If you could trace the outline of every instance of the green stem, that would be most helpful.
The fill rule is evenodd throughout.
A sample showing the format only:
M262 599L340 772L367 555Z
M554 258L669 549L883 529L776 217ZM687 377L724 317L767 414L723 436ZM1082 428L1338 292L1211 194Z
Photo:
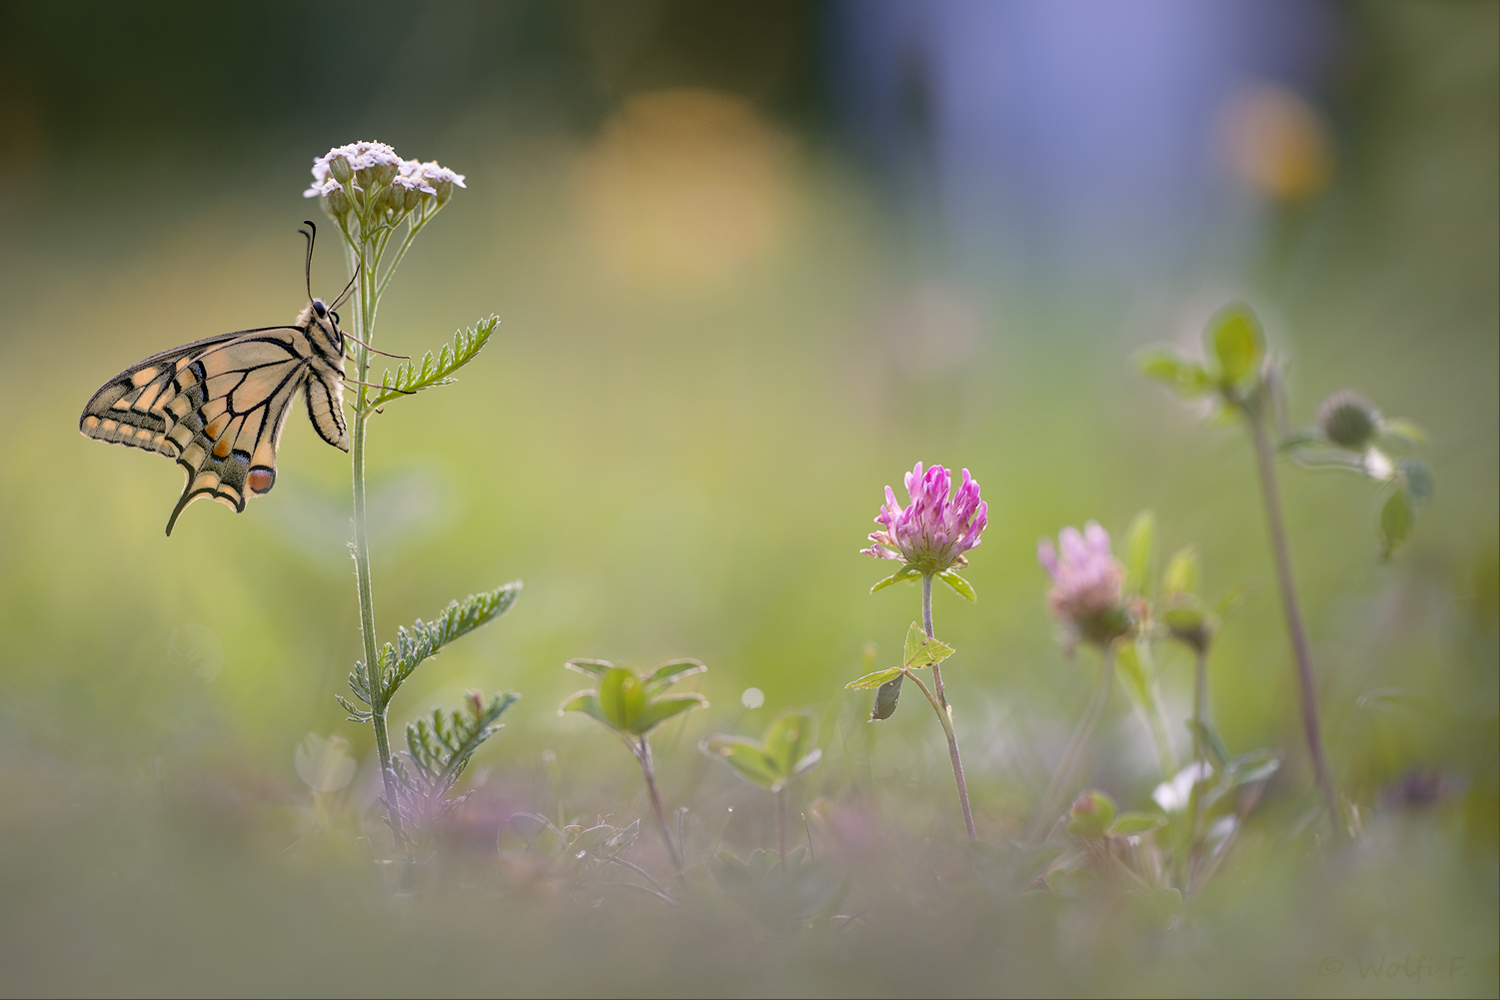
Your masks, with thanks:
M1206 646L1201 645L1197 648L1193 712L1194 725L1193 730L1194 760L1201 765L1205 758L1205 750L1202 738L1203 720L1206 715Z
M1314 767L1316 780L1324 796L1336 839L1343 836L1335 788L1325 760L1321 738L1315 685L1309 644L1296 592L1274 464L1274 452L1266 432L1262 407L1245 411L1252 435L1285 616L1298 672L1304 730Z
M1180 862L1179 881L1185 896L1193 890L1192 875L1199 849L1199 825L1201 809L1201 776L1206 763L1206 748L1203 736L1204 720L1207 716L1206 693L1206 665L1207 647L1206 642L1196 647L1196 656L1193 713L1193 756L1196 779L1191 787L1187 820L1186 848Z
M778 849L781 871L786 871L787 842L786 815L787 811L786 804L787 789L784 785L777 793L777 811Z
M671 837L655 781L650 752L645 735L640 737L638 747L633 746L642 767L654 813L674 867L680 879L684 880L683 863L677 848Z
M1057 809L1077 766L1082 750L1102 716L1111 692L1113 675L1113 647L1106 647L1101 650L1101 667L1100 676L1085 712L1068 743L1044 795L1028 838L1032 842L1039 841L1050 829L1053 814Z
M946 700L940 664L934 663L932 666L936 696L935 700L930 696L946 735L951 762L969 841L977 840L962 763L954 729L952 725L952 712ZM929 639L934 638L932 607L933 576L928 574L923 576L923 619L925 633Z
M383 278L379 280L376 290L376 301L382 296L391 277L400 264L411 245L416 235L432 216L428 215L420 220L409 223L407 232L395 256L387 269Z
M387 719L387 710L391 693L383 688L374 618L372 580L370 563L365 478L368 410L366 406L368 388L362 385L357 388L351 449L353 504L355 536L354 554L360 622L371 697L371 719L382 776L388 820L398 847L404 840L400 818ZM359 247L360 259L356 316L357 336L366 344L373 343L375 303L369 268L372 264L367 243ZM359 382L368 382L369 353L362 344L354 344L355 361Z

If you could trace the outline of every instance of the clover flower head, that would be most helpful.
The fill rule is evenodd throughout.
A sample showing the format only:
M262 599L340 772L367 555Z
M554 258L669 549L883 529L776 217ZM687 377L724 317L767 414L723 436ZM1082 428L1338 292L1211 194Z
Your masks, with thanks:
M1071 526L1060 531L1057 548L1047 537L1038 542L1038 561L1054 580L1047 596L1049 612L1071 631L1086 639L1104 645L1121 635L1128 624L1124 591L1126 568L1113 556L1109 534L1097 522L1089 521L1081 533Z
M962 484L953 493L951 472L939 465L925 471L919 461L903 480L911 502L903 509L891 487L886 486L886 502L875 520L885 528L868 536L873 545L860 552L876 558L904 561L906 569L928 576L942 573L951 567L968 565L964 553L980 544L980 535L987 523L987 504L980 499L980 489L967 469L962 470Z

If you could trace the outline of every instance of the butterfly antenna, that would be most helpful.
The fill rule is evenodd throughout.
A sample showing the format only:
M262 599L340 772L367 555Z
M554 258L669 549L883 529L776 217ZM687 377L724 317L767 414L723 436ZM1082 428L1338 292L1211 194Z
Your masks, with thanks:
M305 263L305 280L309 303L313 297L311 292L310 279L310 270L316 236L316 225L310 220L303 220L310 230L299 229L298 232L305 236L307 240L307 247Z
M402 360L410 360L410 356L392 354L375 348L347 331L340 330L345 338L365 347L368 351L391 358Z
M361 272L362 262L357 262L355 272L344 288L329 307L331 309L336 309L342 304L351 292Z

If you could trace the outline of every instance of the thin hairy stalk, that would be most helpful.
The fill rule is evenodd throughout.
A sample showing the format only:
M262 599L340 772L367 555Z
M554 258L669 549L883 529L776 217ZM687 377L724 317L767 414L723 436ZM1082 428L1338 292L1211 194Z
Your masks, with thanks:
M1113 650L1105 647L1101 652L1101 669L1100 676L1085 712L1068 743L1044 795L1028 837L1034 843L1052 826L1052 815L1057 809L1076 768L1083 749L1102 716L1112 690L1113 668Z
M389 693L383 689L374 619L365 480L368 410L366 404L368 388L361 384L357 391L351 447L353 506L355 535L354 554L360 622L371 696L371 719L382 776L388 820L398 847L403 841L387 719ZM369 264L368 245L361 245L359 266L356 272L359 276L356 317L357 335L365 344L355 344L355 362L360 383L368 381L370 354L365 345L373 343L373 289L364 276L372 273L365 267Z
M386 270L385 275L378 283L376 289L376 295L377 301L384 294L386 286L392 275L399 266L417 234L431 217L430 215L418 222L409 222L408 230L391 263Z
M777 793L777 818L778 850L780 861L780 867L781 871L786 871L787 841L787 813L786 802L787 790L784 785Z
M639 746L631 745L641 764L653 809L662 837L679 878L685 880L682 860L670 834L654 778L654 774L649 747L645 735L639 738Z
M1194 724L1193 729L1194 761L1201 766L1205 759L1205 749L1202 738L1203 721L1206 716L1206 647L1199 647L1196 652L1195 683L1194 692L1193 715Z
M971 842L977 839L959 750L954 729L951 722L952 714L946 700L940 664L934 663L932 667L936 697L933 703L946 734L951 763L965 823L968 838ZM932 575L923 575L923 621L925 633L929 639L934 638L932 607Z
M1207 751L1203 735L1204 721L1207 717L1206 692L1206 646L1200 645L1195 649L1196 657L1193 707L1193 756L1195 780L1190 789L1187 819L1187 849L1179 860L1178 868L1179 882L1185 895L1190 894L1194 888L1192 873L1197 864L1201 847L1200 835L1202 782Z
M1324 795L1336 838L1343 836L1335 789L1323 751L1309 644L1296 593L1274 464L1274 452L1265 428L1263 415L1253 411L1248 417L1256 454L1262 492L1285 615L1298 671L1304 729L1318 784Z

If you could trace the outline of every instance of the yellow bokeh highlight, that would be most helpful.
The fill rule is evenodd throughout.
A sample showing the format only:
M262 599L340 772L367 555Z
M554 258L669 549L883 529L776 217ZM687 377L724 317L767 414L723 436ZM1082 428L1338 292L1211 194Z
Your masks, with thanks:
M1326 188L1333 175L1335 161L1333 140L1324 117L1305 98L1282 86L1258 82L1241 89L1226 102L1221 117L1224 153L1230 170L1249 187L1269 199L1295 201L1316 195Z
M785 227L789 190L787 142L744 99L709 89L681 88L634 95L605 127L578 167L577 196L585 237L610 279L644 291L667 291L718 286L773 249Z

